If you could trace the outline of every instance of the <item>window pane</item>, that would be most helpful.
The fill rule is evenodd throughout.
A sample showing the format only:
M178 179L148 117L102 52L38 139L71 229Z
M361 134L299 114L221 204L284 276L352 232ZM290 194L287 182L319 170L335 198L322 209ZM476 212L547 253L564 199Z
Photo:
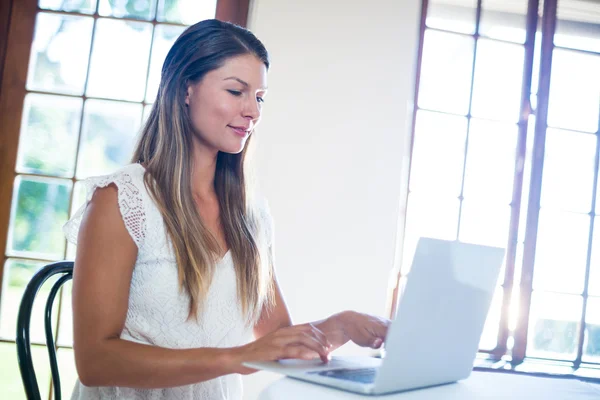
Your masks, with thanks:
M570 211L586 213L591 211L593 191L596 147L596 136L589 134L551 129L547 129L542 186L541 203L543 207L559 208Z
M475 71L472 111L473 116L511 122L518 122L519 116L524 53L523 46L483 39L478 41Z
M4 279L5 283L2 293L0 316L0 337L9 340L15 340L16 328L18 309L22 299L25 288L33 276L46 263L13 259L8 258L5 264L4 273ZM40 289L37 295L33 305L30 329L31 341L35 343L40 343L45 344L44 315L46 300L52 286L58 278L54 277L49 279ZM55 326L57 318L57 307L53 307L53 326Z
M412 155L411 166L410 187L411 191L428 192L447 195L451 197L456 197L460 194L464 159L464 153L467 118L418 110L415 128L415 136Z
M26 400L26 396L24 391L17 360L16 345L12 343L0 343L0 374L0 393L3 399L12 400ZM39 383L41 399L47 399L49 394L50 380L50 367L48 354L45 347L39 346L32 346L32 356L35 373Z
M552 212L542 209L540 212L537 244L536 248L533 285L535 289L578 294L582 293L583 289L587 256L590 218L588 215L562 212Z
M66 177L72 177L74 173L75 158L82 108L82 99L69 97L33 94L28 94L25 99L18 154L17 167L17 172L33 173Z
M402 274L406 274L410 269L417 243L420 237L426 237L450 240L455 240L458 224L459 199L446 197L442 198L438 196L425 196L420 194L410 193L408 199L407 208L406 227L404 239Z
M592 244L592 250L590 266L590 272L588 288L588 294L595 296L600 296L600 220L595 216L593 237Z
M181 23L186 25L190 25L199 21L207 19L214 18L216 10L216 6L217 0L204 0L200 1L196 0L159 0L157 20L161 22L166 22Z
M93 25L93 18L58 14L38 13L36 21L34 37L31 53L27 82L27 89L77 95L83 94L88 64Z
M59 346L68 346L72 347L73 343L73 324L71 296L72 292L72 281L68 281L63 285L61 309L60 322L57 340L56 341Z
M465 199L463 202L459 236L459 240L465 242L492 246L506 248L508 241L508 231L510 223L510 213L511 209L509 205L486 202L481 202Z
M146 76L152 32L152 25L148 23L115 20L111 19L99 19L97 23L88 84L86 94L90 96L133 101L142 101L144 97L144 90L146 83Z
M600 15L597 2L589 2L577 0L559 0L557 14L558 18L554 42L556 45L570 48L600 52Z
M155 29L150 68L146 93L146 102L152 102L155 100L160 82L162 66L168 52L177 38L183 31L186 28L179 26L161 25L157 25Z
M598 125L600 102L600 56L559 49L555 49L553 55L549 102L548 121L549 126L594 133L598 130Z
M533 291L532 296L527 349L526 356L531 357L554 358L569 360L575 359L577 351L578 337L578 330L582 306L582 297L538 292Z
M142 1L138 0L120 0L118 1L100 1L98 13L102 16L110 16L120 18L130 18L146 20L150 20L154 19L156 7L156 0L146 0Z
M93 14L96 8L97 0L39 0L39 7L43 9L72 12L76 12L88 14Z
M74 188L70 212L70 218L76 213L84 202L86 194L85 191L85 184L81 181L76 181ZM74 260L76 253L76 246L69 242L67 242L66 260Z
M91 176L108 174L129 162L131 156L135 138L139 131L142 111L142 104L123 103L114 101L96 100L89 100L85 102L82 135L77 170L77 178L81 179Z
M471 34L475 32L475 24L477 0L461 0L457 1L449 0L429 0L426 21L426 25L429 27L463 33Z
M475 119L471 119L466 165L464 195L468 198L486 199L495 203L510 204L512 197L515 168L515 160L518 130L517 125Z
M61 388L62 399L70 399L77 379L78 377L74 357L74 352L72 349L60 348L57 352L57 356L58 368L60 372Z
M418 104L420 108L425 108L433 110L466 115L468 111L470 93L474 38L428 30L425 33L424 41Z
M479 33L484 36L497 39L520 43L525 43L526 27L527 1L511 1L489 0L482 0L482 12Z
M583 352L583 362L591 362L600 363L600 297L590 297L587 299L586 320L586 325Z
M18 176L15 180L11 218L9 229L7 252L10 255L57 260L63 258L64 254L65 239L61 229L63 225L67 220L69 198L72 185L71 180L53 179L29 178Z
M142 126L145 125L146 122L152 110L152 104L151 104L144 106L144 107L142 119Z
M497 339L501 314L503 291L501 287L498 287L495 292L485 324L483 332L479 344L479 348L485 350L492 350L497 344Z

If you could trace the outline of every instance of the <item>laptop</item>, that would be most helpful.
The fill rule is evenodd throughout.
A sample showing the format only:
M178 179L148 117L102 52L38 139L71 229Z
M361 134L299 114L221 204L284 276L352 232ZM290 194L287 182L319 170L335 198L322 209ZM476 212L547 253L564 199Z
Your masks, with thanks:
M361 394L378 395L446 384L467 378L471 373L486 319L504 258L505 249L465 243L428 238L419 238L411 269L407 276L405 288L398 305L396 317L390 326L386 340L384 358L362 357L347 358L335 357L326 365L319 360L287 360L244 363L247 367L279 373L298 379Z

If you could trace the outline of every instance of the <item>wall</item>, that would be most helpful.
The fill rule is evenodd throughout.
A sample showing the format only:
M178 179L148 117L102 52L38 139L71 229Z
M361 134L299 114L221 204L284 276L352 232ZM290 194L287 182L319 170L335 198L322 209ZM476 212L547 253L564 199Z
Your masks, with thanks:
M420 2L416 0L302 0L255 0L250 11L249 26L266 45L271 55L272 67L269 74L269 89L262 121L257 133L256 162L262 192L268 197L275 223L277 274L295 323L316 320L345 309L385 315L389 274L394 265L402 193L405 183L411 103L413 96L420 10ZM278 377L262 372L245 378L245 399L255 399L263 386ZM353 353L358 349L346 345L339 353Z

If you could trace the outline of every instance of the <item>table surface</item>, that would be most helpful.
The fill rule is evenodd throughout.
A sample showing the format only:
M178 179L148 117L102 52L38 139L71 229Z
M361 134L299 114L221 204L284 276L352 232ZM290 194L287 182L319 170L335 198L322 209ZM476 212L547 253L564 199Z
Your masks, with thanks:
M381 396L364 396L343 391L290 378L283 378L273 383L260 393L259 400L273 400L277 399L296 400L350 400L374 398L383 398L387 400L433 400L442 399L446 400L505 399L581 400L600 400L600 385L573 379L540 377L500 372L484 372L474 371L469 378L455 383L434 387Z

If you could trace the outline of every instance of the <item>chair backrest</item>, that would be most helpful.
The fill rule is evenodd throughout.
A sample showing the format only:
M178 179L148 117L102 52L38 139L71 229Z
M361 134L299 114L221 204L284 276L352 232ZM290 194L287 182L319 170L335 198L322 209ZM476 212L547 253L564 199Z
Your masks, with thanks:
M20 305L17 322L16 342L18 362L25 391L28 399L41 400L40 392L33 365L30 338L30 326L32 310L35 298L42 285L51 277L58 274L62 275L53 285L47 299L44 316L45 322L45 333L47 348L49 354L54 392L54 399L61 400L61 389L57 363L56 352L52 329L52 306L57 293L60 288L64 283L72 278L73 262L69 261L61 261L44 266L35 274L26 287Z

